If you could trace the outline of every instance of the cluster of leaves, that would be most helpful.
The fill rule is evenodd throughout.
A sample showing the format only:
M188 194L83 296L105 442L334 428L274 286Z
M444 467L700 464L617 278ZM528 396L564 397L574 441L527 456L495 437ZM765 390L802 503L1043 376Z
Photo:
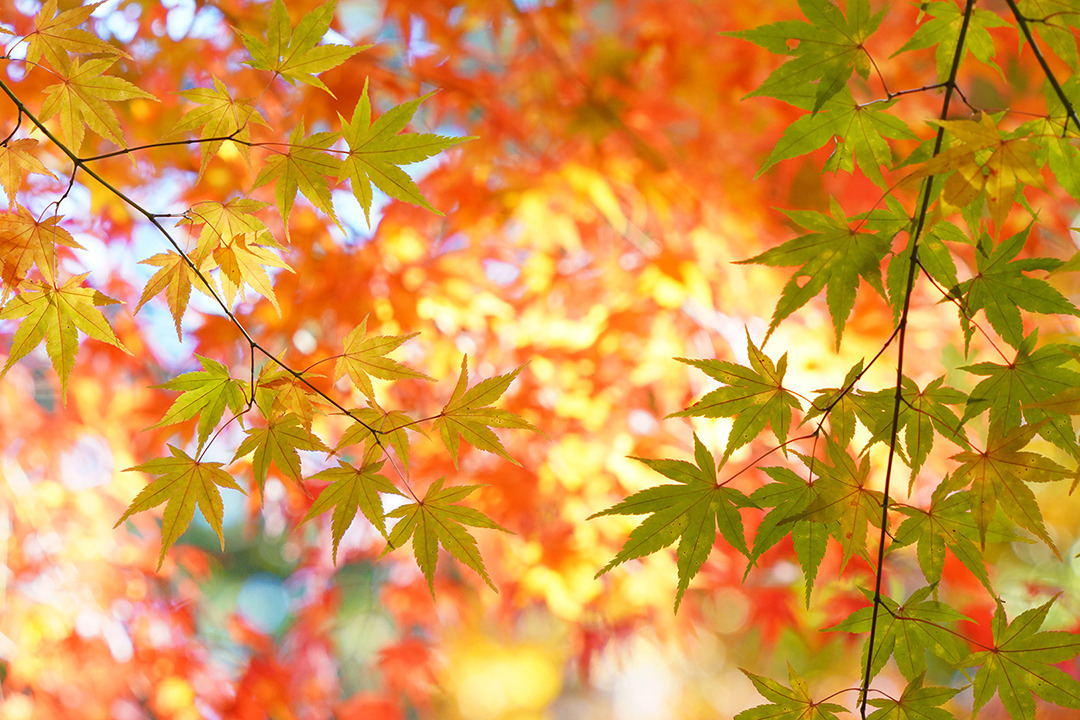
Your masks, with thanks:
M747 364L719 359L681 360L721 384L675 416L727 420L727 443L719 458L694 434L694 464L679 460L639 460L675 483L646 488L597 515L648 515L600 574L678 542L676 611L718 540L745 557L748 576L782 539L790 542L803 573L807 606L830 544L838 545L840 573L855 558L872 569L865 604L828 630L865 635L857 713L863 718L953 718L946 705L963 687L925 686L929 659L963 673L973 693L973 716L996 695L1012 719L1035 720L1036 697L1066 708L1080 708L1080 680L1056 666L1080 655L1080 639L1066 632L1040 631L1055 600L1008 615L984 556L988 542L1039 540L1060 560L1061 553L1045 521L1034 486L1077 483L1080 449L1070 416L1077 412L1079 344L1040 341L1036 324L1080 315L1080 309L1054 286L1057 274L1075 269L1076 260L1032 256L1040 224L1039 197L1061 202L1059 189L1080 201L1074 179L1080 172L1076 77L1062 83L1050 62L1080 72L1075 32L1080 16L1075 6L1007 2L1002 14L943 1L922 5L926 15L896 55L932 49L937 73L918 88L890 90L890 62L870 49L889 8L873 11L868 0L848 0L843 10L827 0L801 0L805 21L789 20L728 34L790 58L749 95L773 97L806 112L789 125L762 168L830 146L824 169L859 173L879 189L876 204L853 211L833 196L830 212L792 211L786 214L803 234L742 262L796 269L783 289L762 344L746 339ZM868 287L888 306L894 325L883 329L880 351L852 366L839 386L801 395L785 380L789 355L771 358L763 348L780 324L821 295L833 323L837 350L857 302ZM1045 81L1046 111L1038 117L974 106L964 96L961 70L970 59L993 65L992 29L1007 29L1036 56ZM908 373L914 307L954 306L965 355L988 354L990 359L941 369L921 384ZM787 684L746 672L768 703L739 713L739 718L837 718L851 710L813 695L803 677L793 668ZM988 639L964 638L965 616L940 600L948 555L959 561L980 582L996 607ZM898 698L871 684L887 665L895 668L908 684ZM893 386L867 388L869 370L884 363L895 352ZM943 95L937 117L927 117L918 97ZM734 462L751 443L767 448L755 460ZM901 571L904 555L913 553L922 577ZM903 602L887 595L883 588L911 585ZM752 542L746 535L744 516L756 519ZM952 451L928 471L930 456ZM896 480L906 465L907 491Z
M116 109L119 102L156 97L109 70L132 56L81 28L97 5L59 11L55 0L46 1L36 16L34 31L10 43L13 50L25 43L25 67L53 78L42 107L28 107L3 80L0 87L19 112L0 148L0 176L10 207L0 213L0 256L4 293L0 319L18 322L2 376L43 342L65 396L79 347L79 333L129 352L100 307L118 303L89 284L89 272L64 278L57 248L79 248L58 212L66 193L38 214L18 203L27 174L57 176L40 161L39 133L67 159L71 185L82 171L157 227L166 250L142 261L158 269L146 282L135 312L163 293L181 342L192 288L208 296L247 344L246 373L211 357L200 357L201 370L184 373L157 386L178 394L154 428L178 425L195 431L186 447L169 446L169 453L129 468L154 477L115 524L164 503L158 568L199 509L224 548L222 487L245 492L236 463L250 455L251 476L261 498L270 470L304 488L323 486L305 519L331 512L333 556L358 511L381 533L390 551L411 542L417 562L432 590L439 545L492 584L468 527L500 528L478 509L460 504L478 485L443 487L444 479L409 478L410 433L432 424L456 465L462 436L473 447L512 459L491 427L534 430L525 419L494 406L522 368L470 385L465 356L453 394L438 412L424 418L379 406L375 381L434 381L430 377L388 356L414 335L377 335L368 331L366 318L345 336L341 353L301 370L267 351L246 327L236 310L248 287L282 313L271 275L289 270L290 217L298 193L336 222L331 189L346 180L366 215L372 209L373 185L387 195L434 210L400 166L422 161L470 138L404 132L424 97L398 105L374 118L366 80L349 121L339 115L341 130L307 134L301 117L286 142L252 139L253 125L266 125L258 100L234 97L223 81L179 93L191 104L167 140L135 148L127 146ZM163 221L178 214L158 213L115 188L96 168L103 160L175 145L200 146L199 179L226 148L249 159L251 148L266 154L250 191L271 184L281 231L275 235L265 204L240 191L226 200L194 203L171 227ZM274 0L264 35L241 34L251 67L266 74L267 89L280 79L330 91L318 77L366 48L322 43L334 19L334 2L322 4L293 25L283 0ZM347 388L337 400L314 366L334 360L333 382L347 377L364 406L346 408ZM211 447L219 454L224 431L235 423L247 434L234 450L231 469L207 459ZM97 157L81 155L87 129L121 149ZM304 476L300 451L318 453L338 465ZM336 411L350 423L335 443L329 442L323 420ZM431 485L422 497L411 486L418 479ZM383 507L385 495L400 496L391 512Z

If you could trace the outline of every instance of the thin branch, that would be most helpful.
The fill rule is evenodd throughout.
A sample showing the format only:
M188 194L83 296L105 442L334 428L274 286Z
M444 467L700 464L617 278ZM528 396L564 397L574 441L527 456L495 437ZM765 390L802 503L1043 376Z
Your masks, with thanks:
M1080 120L1071 102L1067 97L1061 85L1052 71L1040 49L1036 43L1026 19L1020 12L1014 0L1005 0L1031 48L1045 75L1065 109L1067 114L1067 118L1063 132L1067 131L1068 119L1072 121L1080 133Z
M868 638L866 663L860 698L860 717L865 720L867 716L868 693L872 677L872 667L879 609L883 604L881 592L884 570L884 560L887 532L890 489L899 432L899 415L903 400L902 392L905 343L911 298L918 269L918 246L929 212L935 175L931 175L926 178L914 229L909 240L909 265L903 305L899 321L897 368L891 432L882 501L880 530L871 626ZM947 118L964 49L965 40L975 5L975 0L966 0L964 12L940 114L942 121ZM938 126L932 157L939 155L942 149L944 138L944 126Z

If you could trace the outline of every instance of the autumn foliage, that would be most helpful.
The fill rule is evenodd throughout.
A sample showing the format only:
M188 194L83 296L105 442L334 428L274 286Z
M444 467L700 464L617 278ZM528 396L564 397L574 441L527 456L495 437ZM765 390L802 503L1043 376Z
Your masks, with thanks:
M8 204L0 213L0 424L4 606L0 618L0 717L9 718L410 718L645 717L834 718L1068 717L1080 707L1074 543L1080 401L1074 239L1080 172L1076 30L1080 8L1059 2L795 3L623 2L401 2L29 3L0 0L0 183Z

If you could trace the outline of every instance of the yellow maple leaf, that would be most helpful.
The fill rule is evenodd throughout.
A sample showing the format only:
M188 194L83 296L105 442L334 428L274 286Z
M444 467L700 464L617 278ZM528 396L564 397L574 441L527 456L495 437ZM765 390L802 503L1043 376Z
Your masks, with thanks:
M908 177L905 182L917 180L931 175L952 173L946 181L941 197L942 208L948 212L956 212L985 192L989 211L996 229L1000 230L1012 206L1017 189L1025 186L1044 187L1034 155L1037 150L1033 144L1021 138L1009 137L998 128L990 115L983 114L978 121L966 120L951 120L933 121L947 130L958 142L929 160Z
M111 344L129 353L116 336L102 313L93 306L118 303L93 288L82 286L86 273L72 278L61 286L37 281L27 281L28 287L12 298L0 311L0 320L24 318L13 335L9 358L0 374L0 378L19 360L45 340L47 352L61 381L61 394L65 396L67 383L78 349L78 329L93 338Z
M249 159L249 147L245 143L251 140L249 123L267 124L255 107L251 98L234 99L220 79L213 77L214 87L186 90L179 93L184 98L201 106L187 112L171 132L176 133L185 133L201 127L200 138L204 139L231 136L241 142L234 145L245 159ZM197 183L201 178L210 160L216 155L225 141L218 139L201 143L201 162Z
M46 120L58 115L60 126L60 136L73 152L79 152L86 127L120 147L126 146L118 117L108 103L136 98L142 98L157 101L155 97L122 78L103 74L116 62L116 58L94 58L83 62L73 58L66 68L56 70L61 81L45 88L46 97L41 110L41 119Z
M353 47L332 44L318 45L329 29L334 16L335 2L327 2L305 14L295 29L291 28L288 12L282 0L275 0L271 6L265 40L241 32L241 38L253 59L248 64L257 69L269 71L279 75L288 82L299 81L322 89L329 93L329 89L315 76L320 73L337 66L353 55L371 46Z
M340 226L334 212L329 180L338 176L341 160L324 151L338 139L338 133L318 132L304 139L304 126L301 120L290 136L288 145L284 151L270 156L253 184L255 188L271 182L275 182L275 198L288 236L289 218L294 200L298 189L314 205L325 213Z
M293 272L288 265L261 243L249 242L245 235L237 235L229 242L224 244L213 252L213 257L221 271L220 279L226 302L231 305L238 293L244 299L243 287L245 283L267 298L280 316L280 307L273 289L273 284L266 272L265 266L277 267ZM259 238L270 238L267 233Z
M36 139L24 138L7 142L0 146L0 184L3 188L8 198L9 208L14 206L16 195L20 188L24 175L31 173L46 175L56 180L56 176L45 167L32 151L38 143Z
M158 254L140 262L161 268L147 282L134 313L138 313L142 306L162 290L166 290L166 299L175 323L178 337L182 340L181 321L189 301L191 288L194 283L202 289L203 283L198 278L188 261L178 253L172 251Z
M159 570L169 546L174 544L193 519L196 505L215 532L223 549L223 504L218 486L244 491L222 468L222 462L200 462L174 446L169 445L172 457L154 459L124 471L140 471L159 476L136 496L114 527L118 526L134 513L150 509L167 501L162 521L162 543L158 564Z
M78 26L86 22L101 2L71 8L62 12L57 13L57 0L45 0L35 19L35 29L27 38L28 44L26 60L31 63L37 62L43 56L57 71L68 65L68 52L82 54L103 53L131 57L126 53L101 39L92 33Z
M9 286L15 286L25 278L31 266L36 263L39 271L47 282L54 281L55 261L55 247L59 245L74 248L82 248L63 227L58 226L62 216L53 216L39 222L22 205L16 205L15 211L0 212L0 279Z
M197 203L186 214L185 222L193 226L202 225L193 259L197 264L207 258L212 256L215 251L240 234L250 241L259 236L261 244L273 247L278 247L265 224L256 214L269 204L246 198L233 198L223 203L212 201Z

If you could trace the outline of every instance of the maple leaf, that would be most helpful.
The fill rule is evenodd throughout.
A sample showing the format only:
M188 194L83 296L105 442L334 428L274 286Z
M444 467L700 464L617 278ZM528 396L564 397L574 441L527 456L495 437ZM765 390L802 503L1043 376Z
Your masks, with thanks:
M881 275L881 262L889 252L891 235L863 231L857 226L852 226L835 199L831 199L831 216L812 211L785 211L798 226L812 231L739 263L751 263L772 266L801 266L784 287L770 323L768 335L786 318L827 287L826 300L834 325L838 349L846 322L853 309L860 276L885 298Z
M1042 40L1056 55L1068 64L1074 74L1080 72L1080 58L1072 31L1075 14L1075 7L1068 11L1059 13L1060 8L1057 0L1019 0L1017 4L1022 16L1028 18L1039 18L1038 22L1032 24Z
M1063 707L1080 708L1080 682L1053 665L1068 661L1080 654L1080 639L1073 633L1058 631L1039 631L1056 597L1041 606L1024 611L1010 623L1001 604L997 604L992 623L992 647L973 653L961 664L965 667L980 666L973 683L973 716L986 704L996 691L1009 717L1015 720L1035 720L1036 708L1033 695Z
M105 139L123 148L126 144L117 114L107 103L140 98L158 101L155 97L122 78L103 74L116 62L116 58L92 58L84 62L73 58L66 67L56 69L61 81L43 89L46 96L41 108L40 119L44 121L59 115L60 135L72 151L77 153L82 145L85 128L89 128Z
M231 305L239 291L241 299L245 299L243 285L248 285L270 302L280 316L281 310L275 293L273 284L265 270L265 266L281 268L293 273L292 269L266 246L273 246L272 238L267 234L250 241L242 234L238 234L214 250L212 256L220 269L220 278L225 302Z
M885 14L884 9L871 14L868 0L854 0L847 4L847 18L830 0L799 0L800 7L809 22L786 20L749 30L723 33L755 43L773 53L794 56L771 74L761 85L745 97L764 96L774 97L817 112L831 98L843 90L853 71L865 80L869 76L870 59L862 44L876 30Z
M819 476L813 483L814 499L801 513L784 519L788 523L806 518L814 522L826 523L829 531L842 547L842 568L855 553L866 556L866 536L868 523L880 527L880 509L883 497L879 491L869 489L870 461L866 455L856 460L841 446L829 441L827 453L831 466L823 460L797 454L804 464Z
M433 381L433 379L385 356L405 342L420 333L414 333L406 335L365 337L367 317L344 338L345 350L339 357L335 366L334 377L335 381L347 374L355 386L369 398L374 398L374 390L370 378L373 377L385 380L395 380L415 378Z
M136 496L114 527L118 526L134 513L150 509L167 501L162 521L162 543L158 564L160 570L168 548L173 545L191 522L197 505L208 523L215 531L223 549L224 543L222 526L223 505L218 486L245 492L216 462L202 462L189 456L179 448L169 445L172 457L157 458L125 470L143 472L159 476Z
M304 139L304 126L301 120L294 129L284 151L271 154L253 184L254 189L273 181L276 202L288 234L289 218L297 189L315 206L337 222L329 187L329 179L338 175L342 161L324 151L332 145L339 136L334 132L318 132Z
M169 309L174 321L178 339L182 340L181 322L190 298L190 292L193 284L199 286L203 285L186 257L174 251L155 255L140 262L160 268L146 283L134 313L138 313L142 306L157 294L164 290Z
M963 659L967 649L960 637L949 628L966 617L943 602L928 599L935 586L928 586L915 591L901 604L885 596L880 597L883 607L879 609L870 675L875 676L883 669L890 657L894 658L903 676L909 680L914 680L923 676L927 670L926 655L929 651L951 663L956 663ZM833 632L868 633L873 623L874 605L859 608L842 621L825 630ZM861 665L865 668L870 645L868 636L863 645ZM867 598L873 598L872 593L866 591Z
M403 495L387 478L377 473L384 463L380 462L367 463L360 470L345 461L339 461L339 467L326 469L311 476L307 480L325 480L332 483L323 489L301 522L305 522L333 507L331 530L333 541L333 560L336 565L338 547L345 532L351 524L358 508L385 539L390 540L386 533L385 518L380 493Z
M316 405L321 399L304 380L309 380L326 377L318 373L310 371L301 372L303 380L276 363L267 362L261 369L255 384L255 395L256 401L265 418L276 418L295 413L304 428L310 430L315 417L320 413Z
M975 576L990 593L994 595L983 555L975 544L979 537L971 507L971 493L962 489L965 479L947 475L933 491L929 507L925 509L902 505L897 508L899 512L907 516L895 531L893 547L898 548L917 543L916 554L919 565L928 583L935 586L941 580L947 548ZM988 536L993 529L988 528Z
M881 168L893 166L893 153L886 139L913 139L917 137L903 121L885 112L898 101L859 105L846 87L836 96L826 102L818 112L802 116L788 126L754 177L758 177L777 162L809 153L836 138L837 144L824 169L852 172L856 161L863 173L881 187L885 184Z
M1066 478L1070 474L1067 470L1043 455L1022 450L1035 435L1038 427L1030 425L1004 430L1002 425L991 423L986 450L960 453L952 457L963 464L956 471L956 480L971 484L973 517L979 530L981 543L985 544L986 532L996 508L1000 505L1005 514L1019 525L1037 536L1060 557L1056 546L1047 531L1035 496L1026 482L1050 482Z
M478 510L457 503L476 490L481 485L456 486L443 489L444 478L440 478L429 487L423 499L402 505L387 513L386 517L398 519L391 532L385 553L402 546L411 536L415 558L428 583L430 591L434 594L433 584L440 543L455 559L476 571L494 591L499 592L487 572L473 536L466 530L467 526L507 531Z
M1000 425L1007 429L1019 426L1023 420L1038 428L1038 434L1074 456L1078 455L1076 436L1067 415L1039 406L1042 402L1048 400L1068 388L1080 385L1080 373L1061 366L1073 359L1073 354L1066 346L1051 344L1036 348L1037 330L1027 337L1019 346L1013 360L1003 365L989 362L984 362L960 368L970 373L987 377L972 388L961 423L989 409L990 425Z
M747 345L750 367L719 360L696 360L681 358L675 359L697 368L726 386L710 392L684 411L673 413L668 417L735 417L723 457L725 461L736 450L756 438L768 424L781 445L786 441L792 418L792 411L801 407L796 397L782 385L787 366L787 354L783 355L775 365L752 341L747 330Z
M748 555L741 518L737 508L749 506L749 500L739 491L718 484L714 457L695 434L694 438L696 466L686 461L634 458L659 473L679 483L656 486L638 492L612 507L592 515L589 519L609 515L650 515L630 535L622 549L595 577L601 576L621 563L656 552L670 545L678 538L680 542L676 552L679 583L674 605L676 613L691 580L697 575L711 551L718 528L725 539L743 555Z
M814 700L804 679L797 674L789 663L789 686L785 686L780 682L754 674L744 669L739 668L752 682L760 694L772 703L744 710L736 715L734 720L838 720L837 713L847 713L846 708L837 704Z
M960 691L956 689L941 687L923 687L922 675L910 681L900 698L874 698L867 701L871 705L879 709L869 715L866 720L955 720L955 716L950 712L940 707Z
M392 108L372 123L367 79L363 91L354 109L351 122L339 115L343 137L350 151L341 164L340 179L349 178L354 195L362 207L370 226L370 210L373 198L372 183L388 196L420 206L439 215L443 214L430 205L412 179L397 166L418 162L438 154L454 145L476 138L472 137L451 138L433 134L405 133L401 132L411 119L420 103L430 97L432 93Z
M989 254L982 250L991 242L986 235L976 254L977 272L975 276L959 285L958 291L963 294L966 311L970 316L982 308L993 329L1014 348L1019 348L1024 338L1024 328L1019 309L1046 314L1080 315L1076 307L1045 280L1029 277L1023 273L1034 270L1052 271L1061 266L1061 261L1048 258L1030 258L1014 260L1026 243L1031 225L999 244Z
M247 198L236 197L224 202L207 201L195 204L186 212L184 222L192 227L201 226L195 252L191 256L197 265L207 258L212 257L214 251L224 246L240 235L249 242L256 241L270 247L278 246L266 225L256 214L269 204Z
M773 480L752 493L749 500L752 505L762 509L772 508L758 524L744 579L762 555L787 535L791 535L797 559L804 574L804 600L808 608L817 573L826 551L829 533L828 523L809 520L806 512L818 499L818 489L815 483L811 483L787 467L767 467L762 470Z
M921 5L920 10L931 17L917 28L910 38L892 57L902 53L936 46L937 75L940 82L947 78L955 56L959 51L961 60L970 51L980 62L992 64L995 52L993 39L987 28L1007 26L1006 22L994 12L976 7L965 16L964 10L953 3L941 0L932 0ZM961 27L966 24L963 46L958 49L957 42Z
M291 84L296 81L317 87L333 95L325 85L316 75L339 65L352 56L372 46L352 47L334 44L318 45L329 29L335 13L336 2L326 2L306 13L296 27L292 29L286 5L281 0L275 0L270 9L265 41L252 35L240 32L240 36L252 59L247 64L254 68L275 73Z
M956 211L968 205L984 192L995 228L1000 230L1012 206L1017 190L1025 186L1044 187L1039 167L1035 160L1036 146L1029 141L997 129L994 118L984 113L978 121L966 120L938 120L930 121L945 128L958 141L924 163L905 179L905 184L933 175L952 173L946 181L941 196L941 203L947 212Z
M335 451L339 451L344 448L352 445L363 444L365 457L374 449L380 448L385 441L391 446L402 463L406 473L409 466L409 440L407 434L408 430L421 432L409 415L401 411L387 411L378 406L373 400L369 400L372 406L349 411L350 417L357 419L343 434L336 446Z
M250 98L234 99L223 82L215 76L213 88L197 88L181 91L180 95L186 99L202 106L187 112L172 130L172 134L182 134L201 127L200 138L204 140L229 136L239 141L233 145L245 159L249 160L249 148L247 144L251 140L250 123L267 124ZM216 156L225 141L219 139L201 143L201 164L196 182L200 181L211 159Z
M51 283L55 280L55 246L82 248L59 223L64 218L56 214L40 222L24 207L17 205L15 211L0 211L0 278L5 283L13 286L19 284L35 263L45 281Z
M232 377L225 365L212 359L197 355L203 370L188 372L154 387L182 393L174 401L160 421L151 427L163 427L199 417L197 428L200 449L222 418L226 408L238 416L246 400L242 384Z
M57 0L45 0L35 19L35 30L27 37L28 43L26 58L27 63L35 63L43 56L56 71L65 68L69 59L67 53L88 54L102 53L130 57L126 52L78 26L86 22L101 3L97 2L70 8L61 12L57 12L58 5Z
M266 426L246 429L248 436L241 444L234 455L233 461L245 456L255 450L252 465L254 476L260 490L263 490L270 465L272 461L282 474L299 483L301 479L301 468L298 450L319 451L330 451L323 442L300 424L300 420L293 412L283 417L268 418Z
M9 208L16 206L15 199L23 180L24 174L31 173L45 175L56 179L55 175L46 168L34 154L33 150L38 144L37 140L29 138L6 141L0 145L0 185L9 199Z
M35 281L27 281L19 294L12 297L0 312L0 320L23 318L13 336L9 356L0 376L3 377L14 364L45 340L47 352L60 379L62 396L66 396L66 386L78 349L78 331L130 353L118 339L102 313L93 306L119 303L94 289L81 285L87 274L81 274L71 278L61 286Z
M514 463L519 464L507 452L491 427L524 429L539 433L540 431L518 415L506 410L488 407L502 395L524 367L519 367L510 373L489 378L468 389L467 354L462 360L458 382L451 396L434 422L434 428L439 432L456 468L457 464L460 438L463 437L476 448L497 454Z

